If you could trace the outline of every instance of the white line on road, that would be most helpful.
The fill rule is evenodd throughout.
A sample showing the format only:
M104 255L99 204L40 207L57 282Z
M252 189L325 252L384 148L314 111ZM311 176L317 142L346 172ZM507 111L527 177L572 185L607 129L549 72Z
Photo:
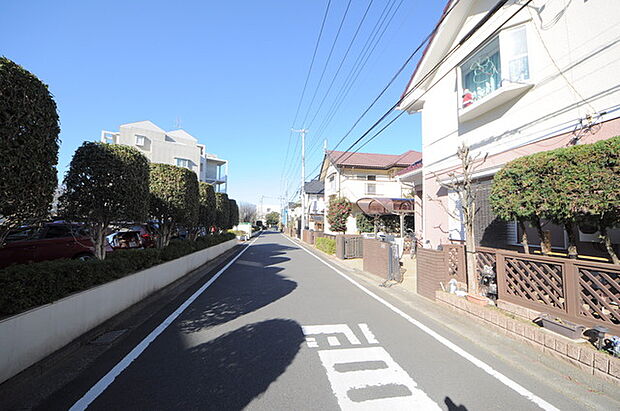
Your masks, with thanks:
M305 336L306 335L337 334L339 333L343 334L350 344L358 345L362 343L359 340L355 335L349 326L345 324L333 324L331 325L318 325L302 326L302 330Z
M311 252L304 246L285 236L283 236L291 242L330 268L345 279L368 295L402 317L425 333L432 337L440 343L459 355L501 382L508 387L539 406L543 409L548 410L558 410L557 408L528 390L508 377L496 370L486 363L466 351L449 340L396 307L363 286L318 256Z
M370 330L368 325L364 323L359 323L358 326L369 344L378 344L378 341L374 335Z
M195 300L223 274L243 253L257 241L259 236L246 247L236 256L221 269L207 282L194 293L147 336L113 368L105 375L81 398L70 408L70 411L84 410L100 395L110 386L117 376L118 376L136 359L140 356L151 343Z
M340 342L336 336L328 336L327 338L329 346L339 346L341 345Z

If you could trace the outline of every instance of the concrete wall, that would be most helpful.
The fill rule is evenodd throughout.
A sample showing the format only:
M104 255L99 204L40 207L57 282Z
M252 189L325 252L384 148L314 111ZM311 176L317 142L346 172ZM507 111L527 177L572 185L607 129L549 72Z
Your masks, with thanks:
M4 381L37 362L103 322L160 289L180 278L233 247L238 243L235 239L122 278L69 296L50 304L45 305L0 321L0 383Z

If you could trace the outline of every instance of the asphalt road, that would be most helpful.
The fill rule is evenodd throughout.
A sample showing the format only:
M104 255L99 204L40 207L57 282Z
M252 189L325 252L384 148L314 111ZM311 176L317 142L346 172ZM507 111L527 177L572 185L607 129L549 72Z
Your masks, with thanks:
M329 263L278 233L266 233L246 247L233 262L191 296L185 296L172 307L162 307L163 313L140 338L130 338L42 405L41 409L57 409L130 410L325 410L446 409L450 410L537 409L581 409L573 399L499 358L490 357L479 347L451 332L432 320L410 310L387 292L367 289Z

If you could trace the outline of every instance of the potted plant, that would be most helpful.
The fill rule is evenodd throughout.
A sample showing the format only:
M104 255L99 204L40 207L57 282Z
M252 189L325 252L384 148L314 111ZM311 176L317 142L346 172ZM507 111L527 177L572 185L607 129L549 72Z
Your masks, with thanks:
M582 334L586 327L546 314L542 314L540 317L543 327L568 338L573 339L578 339L582 337Z

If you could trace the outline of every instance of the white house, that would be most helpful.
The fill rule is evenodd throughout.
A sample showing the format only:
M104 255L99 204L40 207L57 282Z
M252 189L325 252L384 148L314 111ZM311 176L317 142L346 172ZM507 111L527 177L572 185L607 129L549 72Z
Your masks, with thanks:
M306 216L309 230L324 231L324 215L325 211L324 190L324 182L319 180L312 180L304 184L304 191L306 208Z
M126 145L138 148L151 162L169 164L187 168L195 172L201 181L213 184L216 191L225 193L227 188L228 160L219 159L216 155L207 153L204 145L199 143L195 137L181 129L170 131L165 131L150 121L142 121L120 125L118 132L101 131L101 141L105 143Z
M326 151L320 173L320 180L324 182L324 196L326 204L333 198L346 197L352 204L353 211L347 222L346 234L354 234L358 232L355 217L362 211L355 205L356 201L362 198L373 197L401 198L410 192L411 188L402 185L396 177L398 172L420 161L422 156L420 152L411 150L399 155L345 152L339 151ZM332 233L327 222L323 231ZM325 208L325 220L327 212L327 204Z
M401 178L417 179L423 190L423 238L433 246L464 238L462 224L449 216L445 209L458 209L454 196L438 183L459 167L456 149L464 142L481 159L488 155L475 174L479 209L475 229L478 243L497 247L517 245L517 230L515 224L501 222L492 214L487 200L494 173L510 160L524 155L570 145L589 143L620 135L620 1L567 1L535 0L525 7L523 1L509 1L477 29L473 30L496 4L496 0L453 1L449 0L437 31L428 44L405 91L400 108L411 113L421 113L424 167ZM563 231L556 226L552 244L560 249L566 246ZM593 237L581 233L582 241Z

